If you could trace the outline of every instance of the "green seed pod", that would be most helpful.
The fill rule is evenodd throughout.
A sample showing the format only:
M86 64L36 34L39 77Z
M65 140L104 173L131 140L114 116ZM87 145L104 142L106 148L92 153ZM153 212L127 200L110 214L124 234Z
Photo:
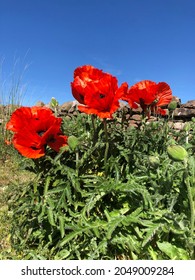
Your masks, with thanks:
M189 131L191 127L190 128L190 123L188 122L186 122L183 128L184 131Z
M187 159L188 155L187 151L181 146L179 145L171 145L167 147L167 152L170 158L174 160L175 161L183 161Z
M195 123L195 117L192 117L191 121L194 123Z
M50 102L50 106L53 108L57 107L59 104L59 102L53 97L52 97Z
M171 111L175 110L177 107L177 102L175 101L171 101L173 102L170 102L168 106L168 110Z
M158 156L150 156L148 157L149 165L153 168L157 168L160 164L160 160Z
M78 138L72 135L73 136L69 136L68 139L68 144L70 148L70 149L74 151L77 147L79 143Z

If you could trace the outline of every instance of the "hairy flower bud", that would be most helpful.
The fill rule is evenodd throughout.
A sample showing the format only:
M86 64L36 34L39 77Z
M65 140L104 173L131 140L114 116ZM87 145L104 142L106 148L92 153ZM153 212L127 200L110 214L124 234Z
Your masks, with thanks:
M52 108L56 108L59 104L59 102L53 97L52 96L50 103L50 105Z
M175 101L173 101L169 103L168 107L169 111L172 111L176 109L177 107L177 102Z
M149 159L149 165L153 168L157 168L159 166L160 162L159 157L157 156L149 156L148 161Z
M182 146L178 145L171 145L167 147L167 150L169 157L175 161L183 161L187 159L188 155L187 151Z
M189 122L186 122L183 128L184 131L190 131L191 127Z
M70 148L70 149L74 151L77 147L79 143L78 140L78 138L72 135L73 136L69 136L68 139L68 144Z

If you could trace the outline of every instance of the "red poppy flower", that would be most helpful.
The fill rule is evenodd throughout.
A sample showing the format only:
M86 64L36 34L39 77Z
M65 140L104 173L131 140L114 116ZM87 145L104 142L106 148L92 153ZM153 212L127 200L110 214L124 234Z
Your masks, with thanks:
M71 83L72 93L74 97L79 103L84 104L85 104L84 95L85 97L86 90L86 86L91 82L98 82L100 78L104 76L104 73L100 70L90 65L85 65L75 69L74 74L74 81Z
M78 105L78 109L82 112L89 114L95 114L102 118L112 118L112 114L119 108L119 100L127 89L128 87L127 83L123 83L118 89L118 84L117 79L113 76L107 73L101 72L103 71L98 69L91 66L84 66L76 69L74 73L79 75L75 77L74 81L72 84L73 94L79 102L87 106Z
M147 80L143 80L130 87L127 93L127 94L124 95L122 99L128 102L131 108L138 108L139 104L145 113L148 109L157 113L161 114L165 114L165 111L159 107L166 105L170 103L172 99L172 92L169 86L169 85L164 82L156 83L152 81Z
M16 149L24 156L31 158L39 158L45 154L45 147L48 145L53 149L58 152L61 147L67 145L67 136L62 135L61 128L60 130L62 119L60 118L56 118L51 110L46 108L38 107L35 106L31 108L29 107L22 107L16 110L12 115L10 120L7 124L7 129L11 130L16 133L13 138L13 144Z
M54 150L57 152L59 152L60 148L63 146L67 145L67 141L68 137L63 135L62 136L61 128L60 130L62 119L60 118L56 118L55 116L55 120L51 119L46 123L45 124L45 130L41 130L41 132L38 132L41 137L41 145L48 145Z
M6 125L6 129L14 132L18 132L20 130L26 128L24 127L29 127L32 125L34 128L36 125L40 125L40 120L45 122L46 120L51 118L51 117L55 118L52 111L48 108L45 108L37 106L32 106L34 107L21 107L14 111L9 122Z
M157 84L156 101L155 105L158 107L163 106L164 106L170 103L172 99L172 92L170 87L167 83L163 82L161 82Z
M145 80L137 83L131 87L129 89L127 93L127 94L124 95L122 99L128 102L131 108L138 108L138 105L140 105L144 111L148 105L151 105L154 101L156 97L156 83L151 81Z
M38 158L39 158L45 155L45 145L41 145L41 137L37 134L31 131L22 131L19 133L15 133L14 137L13 138L13 144L16 150L17 149L20 153L20 154L26 157L35 159Z
M37 158L41 157L45 155L45 151L46 145L50 146L51 148L57 152L59 152L60 148L67 145L67 141L68 137L60 134L55 133L55 128L53 127L43 134L43 136L39 135L33 131L29 131L25 130L15 134L13 138L13 144L16 149L24 156L30 158Z

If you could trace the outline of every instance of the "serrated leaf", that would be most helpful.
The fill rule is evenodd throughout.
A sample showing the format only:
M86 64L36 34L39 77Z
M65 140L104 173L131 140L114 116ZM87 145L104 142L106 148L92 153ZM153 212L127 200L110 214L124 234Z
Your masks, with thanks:
M147 233L142 243L143 248L144 247L152 240L154 236L158 231L161 227L161 224L156 224L147 229Z
M57 260L63 260L67 258L70 254L70 251L66 250L68 249L64 249L60 251L56 254L54 259Z
M61 237L62 239L64 237L65 233L65 225L64 227L65 223L64 217L60 216L58 217L59 221L59 226Z
M62 241L60 241L59 246L60 247L62 247L77 236L78 235L83 232L81 231L83 230L76 230L66 235L65 238L64 237Z
M177 247L174 245L170 243L165 241L166 242L157 242L157 244L160 250L164 253L172 260L189 260L189 256L187 252L182 248Z
M120 217L112 218L111 217L110 223L109 221L107 227L107 231L106 235L107 239L111 239L113 233L116 228L121 224L122 220L122 216L118 216Z
M49 223L53 226L55 226L56 225L54 221L54 216L53 211L51 207L48 207L47 210L47 214Z
M51 176L47 176L45 181L44 188L44 196L46 196L48 191L49 185L51 180Z
M56 187L50 190L48 190L48 194L60 193L60 192L64 191L65 187L66 186L58 186L60 187Z
M43 205L41 209L41 212L38 216L38 222L40 223L41 222L43 217L44 217L46 209L46 205Z

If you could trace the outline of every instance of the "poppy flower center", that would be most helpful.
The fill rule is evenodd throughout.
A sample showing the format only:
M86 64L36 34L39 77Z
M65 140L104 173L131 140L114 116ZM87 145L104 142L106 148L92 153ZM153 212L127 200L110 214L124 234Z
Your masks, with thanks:
M34 146L30 146L31 149L34 150L38 150L40 149Z
M142 98L140 98L140 106L143 108L145 105L145 100Z
M79 97L82 102L83 104L84 102L84 96L81 94L79 94Z
M47 143L55 143L56 141L55 137L52 135L51 134L47 140Z
M106 95L101 93L100 94L99 96L101 100L102 99L105 98Z
M42 135L46 132L43 130L42 131L38 131L37 134L40 136L44 136Z

